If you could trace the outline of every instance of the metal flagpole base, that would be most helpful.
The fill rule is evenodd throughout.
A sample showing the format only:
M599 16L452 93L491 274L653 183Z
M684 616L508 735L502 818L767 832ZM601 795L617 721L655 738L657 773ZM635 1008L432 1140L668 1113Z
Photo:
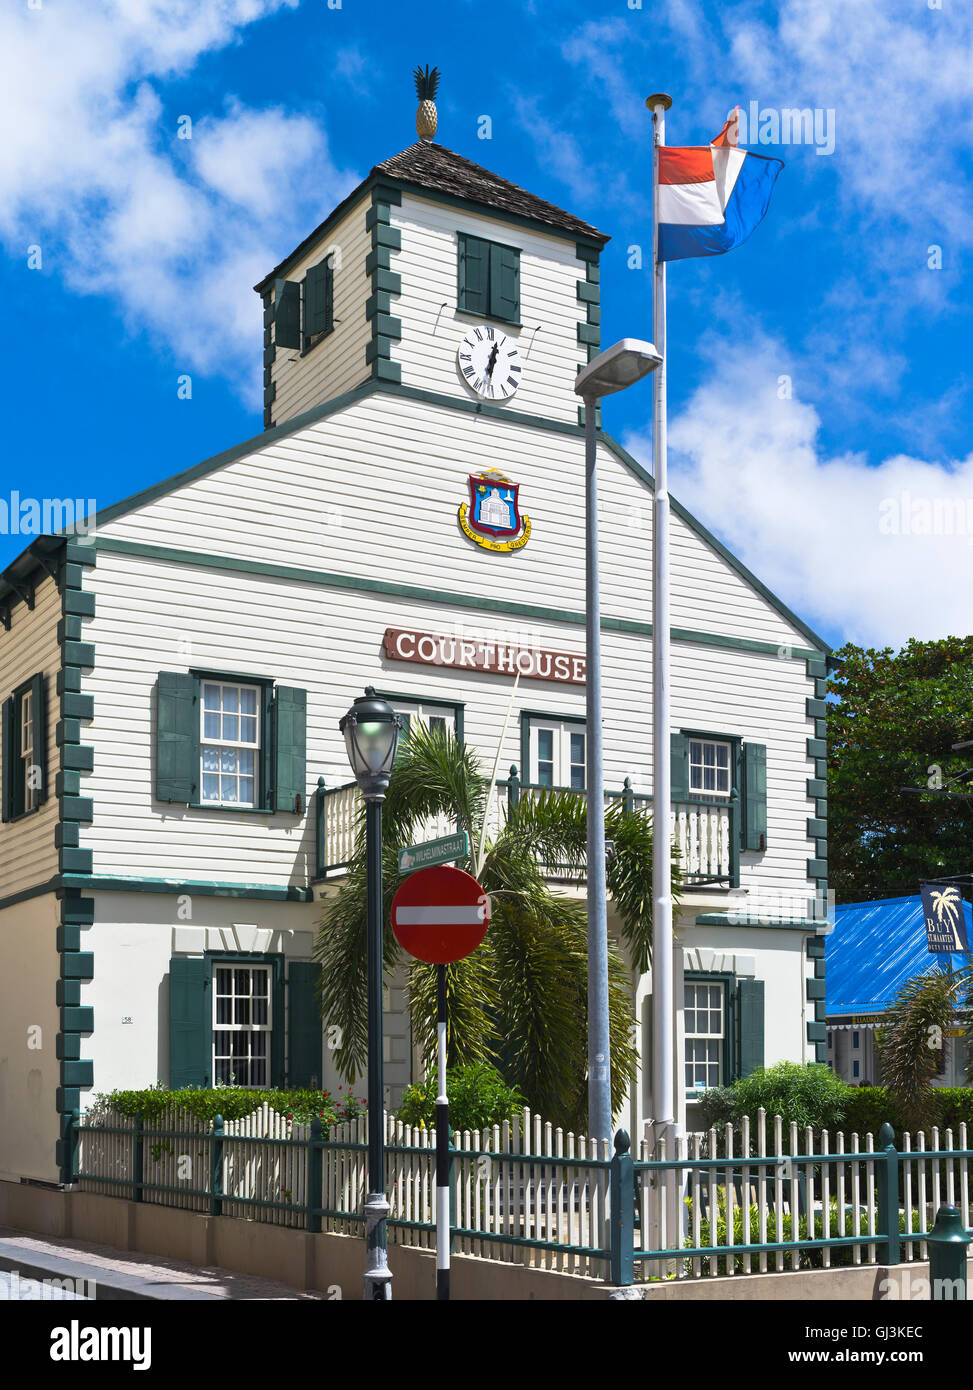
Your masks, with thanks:
M364 1277L364 1301L392 1301L391 1285L392 1273L388 1265L386 1235L386 1222L391 1209L384 1193L368 1193L364 1209L366 1224L365 1234L366 1244L366 1267Z

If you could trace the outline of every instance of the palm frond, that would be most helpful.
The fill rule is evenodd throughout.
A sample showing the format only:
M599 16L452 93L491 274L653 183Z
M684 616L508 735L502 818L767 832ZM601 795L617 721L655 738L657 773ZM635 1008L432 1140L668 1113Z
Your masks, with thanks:
M961 997L969 992L971 980L969 968L957 971L933 971L913 978L900 989L882 1022L880 1057L883 1080L891 1096L910 1128L920 1127L935 1119L935 1095L931 1083L939 1068L947 1035Z

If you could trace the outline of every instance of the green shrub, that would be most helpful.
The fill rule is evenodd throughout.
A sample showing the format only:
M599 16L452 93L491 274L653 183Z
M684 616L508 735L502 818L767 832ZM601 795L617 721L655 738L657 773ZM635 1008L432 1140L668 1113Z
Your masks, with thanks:
M450 1068L447 1072L447 1089L450 1125L453 1130L478 1130L512 1120L517 1112L522 1110L526 1102L519 1090L508 1085L497 1070L488 1064L481 1062ZM431 1067L423 1083L412 1084L405 1092L396 1116L402 1123L432 1127L435 1123L435 1106L438 1086L436 1069Z
M860 1210L856 1216L847 1205L843 1224L839 1224L837 1201L832 1199L830 1205L829 1238L868 1234L867 1211ZM771 1209L767 1212L765 1240L768 1244L793 1240L793 1219L790 1213L781 1213L779 1224L776 1212ZM740 1252L733 1256L698 1257L702 1275L711 1273L711 1261L715 1258L717 1274L727 1275L729 1260L733 1261L733 1273L743 1273L745 1256ZM825 1239L823 1215L819 1210L813 1217L813 1234L809 1234L807 1214L799 1215L797 1239ZM725 1188L718 1188L716 1244L727 1244L727 1228ZM823 1249L801 1249L798 1254L798 1267L803 1270L824 1268ZM830 1246L830 1266L835 1267L852 1265L855 1246ZM733 1212L733 1244L743 1244L743 1211L735 1200ZM757 1245L761 1240L758 1208L752 1204L749 1210L750 1243ZM712 1244L710 1221L705 1219L700 1222L699 1248ZM692 1234L692 1199L686 1198L690 1235L684 1239L684 1248L696 1248L697 1243ZM793 1268L792 1251L781 1252L781 1266L785 1271ZM776 1271L778 1256L776 1252L767 1252L768 1273ZM922 1229L917 1209L912 1211L912 1230ZM750 1255L752 1273L759 1272L759 1255ZM899 1230L906 1231L906 1212L899 1213Z
M814 1129L826 1128L833 1130L842 1127L851 1089L824 1064L802 1064L782 1062L768 1068L760 1068L731 1086L704 1093L700 1100L700 1109L705 1127L739 1121L744 1116L749 1116L753 1133L760 1107L765 1109L770 1134L773 1115L782 1115L786 1135L790 1123L796 1122L800 1132L809 1125Z
M162 1117L172 1107L183 1109L209 1125L219 1114L226 1121L239 1119L254 1113L265 1103L273 1110L298 1123L308 1123L316 1113L326 1128L355 1117L363 1112L365 1102L342 1088L338 1097L326 1091L305 1089L283 1090L255 1090L241 1087L189 1088L170 1090L161 1085L139 1090L118 1090L95 1096L99 1105L125 1115L153 1121Z

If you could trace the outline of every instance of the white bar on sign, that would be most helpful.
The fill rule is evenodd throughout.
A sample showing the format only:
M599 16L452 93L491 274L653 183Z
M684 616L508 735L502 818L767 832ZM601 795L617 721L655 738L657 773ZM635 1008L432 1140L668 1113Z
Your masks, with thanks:
M440 925L471 925L483 923L485 914L485 905L466 905L457 906L430 906L398 907L396 911L396 920L401 926Z

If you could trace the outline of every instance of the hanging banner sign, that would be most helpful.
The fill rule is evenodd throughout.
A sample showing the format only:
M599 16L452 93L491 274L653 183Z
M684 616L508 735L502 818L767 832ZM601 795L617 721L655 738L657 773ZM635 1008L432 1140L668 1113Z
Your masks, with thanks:
M585 684L585 659L583 655L492 641L461 638L450 635L392 628L387 628L384 637L385 655L392 660L511 675L565 683Z
M969 951L963 899L959 888L955 885L945 886L921 883L920 887L927 938L927 949L929 953L942 954L964 953Z

